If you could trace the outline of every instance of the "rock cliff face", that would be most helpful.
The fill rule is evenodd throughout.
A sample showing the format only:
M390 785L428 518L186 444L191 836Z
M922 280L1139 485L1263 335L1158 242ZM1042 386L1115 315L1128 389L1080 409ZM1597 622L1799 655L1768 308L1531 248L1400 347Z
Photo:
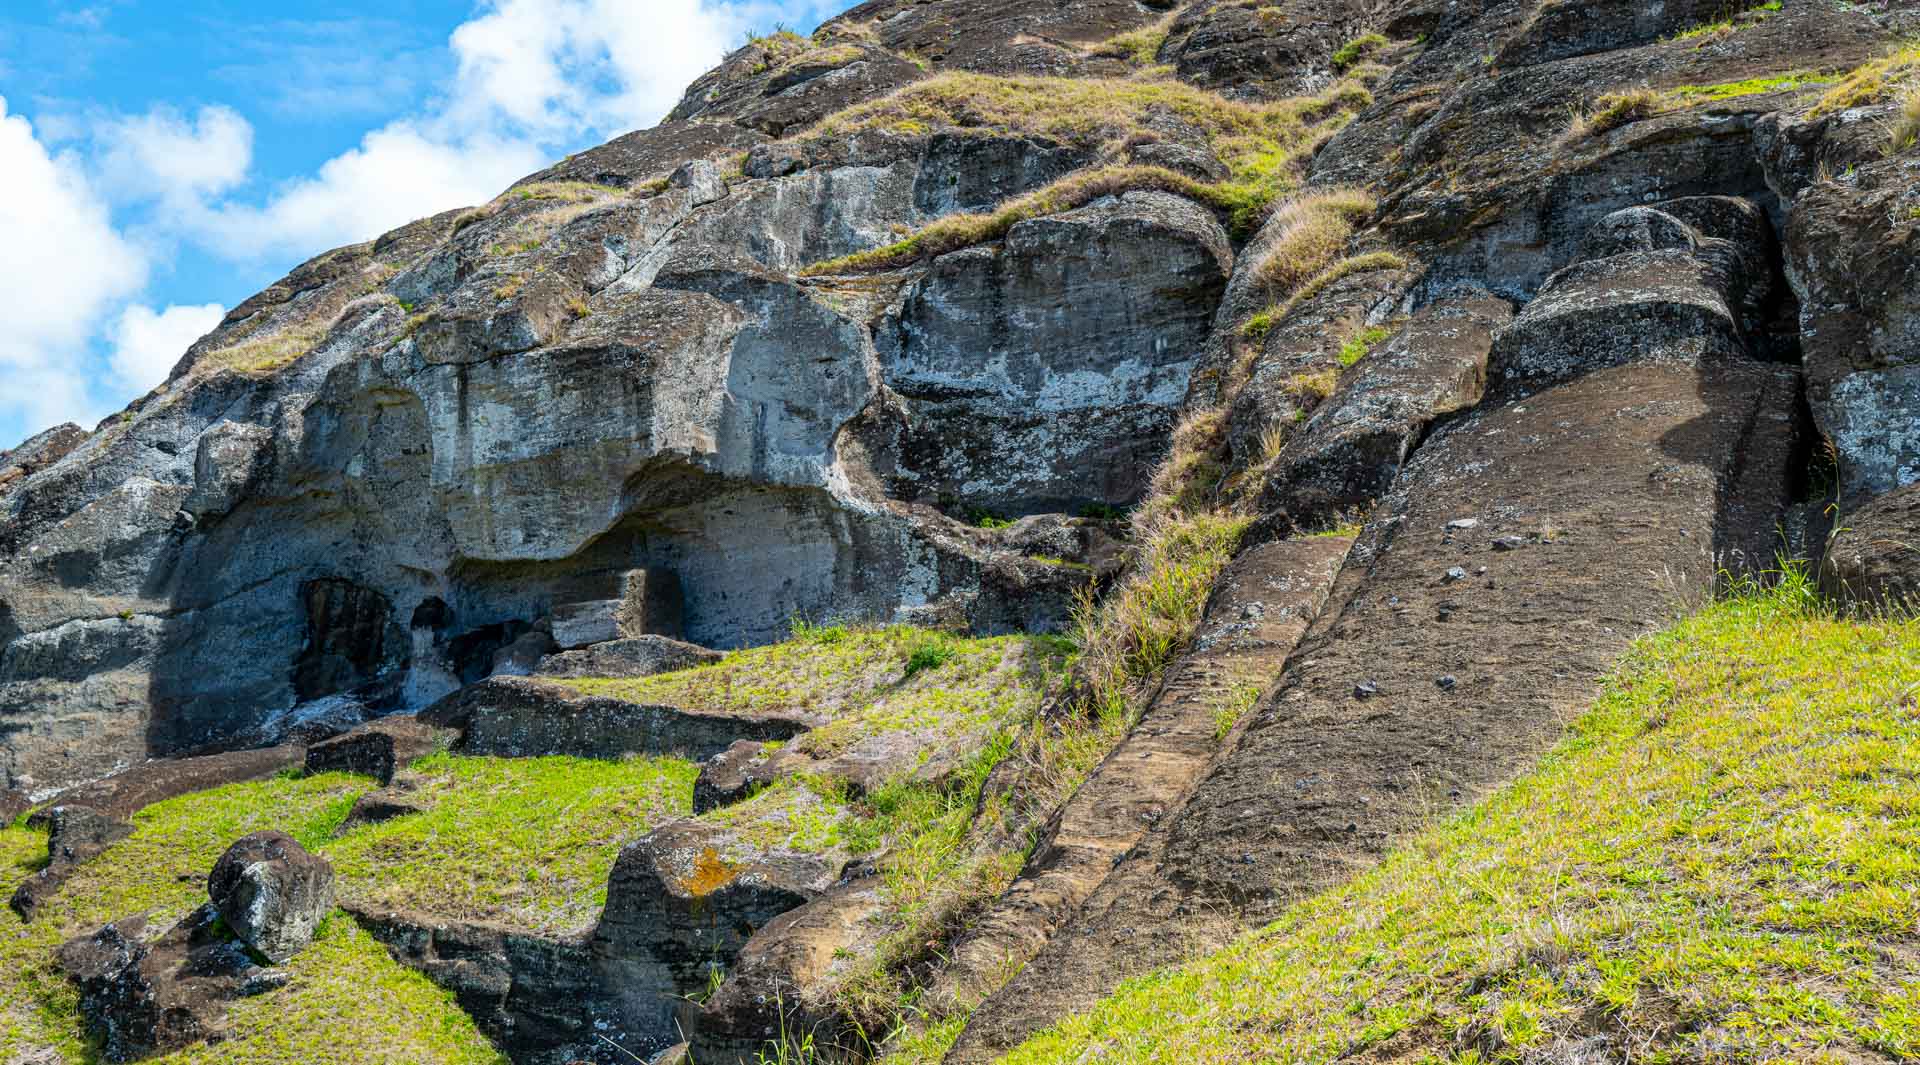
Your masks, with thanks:
M1920 443L1920 153L1888 131L1920 84L1919 15L1909 3L1793 0L1736 12L1717 2L1490 0L1339 2L870 0L812 35L757 39L693 85L667 120L534 174L495 200L317 257L235 310L183 357L166 384L91 432L63 426L0 455L0 788L41 796L155 759L308 741L385 713L421 711L484 753L615 755L691 743L731 800L807 768L866 791L930 749L923 737L860 765L755 752L820 724L799 711L746 723L569 694L507 673L579 677L633 657L680 669L712 655L618 653L651 636L725 650L782 640L796 620L940 624L982 635L1063 631L1076 596L1150 560L1115 548L1113 513L1206 503L1252 523L1190 654L1138 698L1146 720L1064 809L1039 811L1036 856L921 986L967 1026L949 1060L984 1061L1137 971L1230 935L1374 858L1401 831L1495 786L1547 745L1632 637L1731 573L1759 573L1784 554L1824 564L1835 595L1877 604L1914 596ZM684 930L707 900L681 883L717 843L684 826L628 848L595 934L566 941L366 915L396 952L445 978L523 1061L608 1053L581 1035L600 1016L653 1044L677 1030L661 994L695 992L712 950L740 960L739 978L678 1020L700 1062L746 1057L783 1021L768 994L786 991L823 1032L854 1027L821 990L877 902L843 855L757 858L720 946ZM1198 699L1229 676L1259 696L1246 720L1215 731ZM1134 780L1127 757L1165 769Z

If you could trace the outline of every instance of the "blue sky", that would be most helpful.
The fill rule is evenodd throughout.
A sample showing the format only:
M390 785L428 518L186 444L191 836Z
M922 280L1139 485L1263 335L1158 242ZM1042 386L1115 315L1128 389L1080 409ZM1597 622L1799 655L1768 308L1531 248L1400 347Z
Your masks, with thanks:
M160 382L176 358L229 308L312 255L446 208L480 202L549 161L660 119L690 81L751 31L783 22L806 31L853 0L360 0L275 6L236 0L9 0L0 10L0 231L10 235L0 266L0 450L62 420L90 425Z

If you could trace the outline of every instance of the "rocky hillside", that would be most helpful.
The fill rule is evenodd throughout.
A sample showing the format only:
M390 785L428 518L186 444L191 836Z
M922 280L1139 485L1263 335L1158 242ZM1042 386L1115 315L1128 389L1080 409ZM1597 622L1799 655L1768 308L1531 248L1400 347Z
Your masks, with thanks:
M66 425L0 454L0 823L0 1061L469 1061L1324 1061L1906 1060L1920 1054L1913 606L1920 567L1920 7L1900 0L1088 0L871 0L814 31L755 38L692 86L667 120L533 174L494 200L320 256L238 307L184 355L166 384L90 432Z

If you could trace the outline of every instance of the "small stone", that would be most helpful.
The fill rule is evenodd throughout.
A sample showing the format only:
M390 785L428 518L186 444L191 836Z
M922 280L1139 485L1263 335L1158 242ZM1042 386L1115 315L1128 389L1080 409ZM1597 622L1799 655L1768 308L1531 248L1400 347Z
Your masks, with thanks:
M1436 682L1439 688L1444 691L1453 691L1457 685L1457 679L1451 674L1441 676Z
M1470 517L1450 521L1445 528L1450 531L1465 531L1479 527L1479 519Z
M1496 538L1493 542L1493 550L1500 552L1507 552L1519 550L1527 546L1527 541L1522 536L1508 535Z
M1371 682L1364 682L1356 685L1354 690L1355 698L1363 700L1369 699L1379 694L1379 688Z
M252 971L243 981L235 993L241 997L252 997L271 992L285 986L291 982L292 975L288 970L277 968L261 968Z
M1443 582L1451 584L1468 578L1468 572L1462 567L1453 567L1448 570L1443 577Z
M1475 572L1477 576L1485 576L1489 571L1488 567L1484 566L1479 566Z

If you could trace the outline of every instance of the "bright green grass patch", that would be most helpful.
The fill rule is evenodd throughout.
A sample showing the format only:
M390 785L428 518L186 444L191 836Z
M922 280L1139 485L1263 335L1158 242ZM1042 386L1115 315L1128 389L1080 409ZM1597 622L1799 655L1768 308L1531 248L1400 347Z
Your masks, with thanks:
M674 817L690 815L697 765L678 758L646 758L606 761L558 757L521 759L474 758L440 754L417 762L408 776L418 787L410 796L427 808L423 813L360 828L321 848L341 875L343 897L374 906L428 911L447 918L491 921L543 934L570 933L586 928L604 907L607 877L621 846Z
M1804 71L1781 75L1705 85L1683 85L1668 91L1667 95L1674 100L1687 104L1717 101L1796 89L1810 86L1829 84L1835 80L1832 75L1815 72Z
M1344 344L1337 356L1337 360L1341 368L1350 368L1366 357L1378 345L1392 336L1392 330L1384 327L1374 327L1363 330Z
M877 628L797 625L794 641L735 652L719 663L640 679L576 679L561 682L583 693L704 711L750 715L781 711L812 712L831 720L795 742L797 749L828 756L882 731L938 729L959 738L1002 725L1031 712L1068 651L1062 641L1028 637L964 639L909 626Z
M1672 39L1681 41L1702 39L1710 37L1718 39L1728 36L1744 28L1749 28L1781 11L1783 6L1781 0L1769 0L1735 15L1731 15L1713 22L1694 27L1675 35Z
M53 965L52 953L62 941L113 920L146 912L162 928L206 901L204 877L230 842L254 831L280 828L313 849L323 846L358 795L372 787L368 779L330 774L238 784L157 804L135 815L136 834L80 869L37 921L25 926L9 911L0 911L0 1062L39 1048L50 1048L62 1062L90 1062L72 985ZM156 1060L172 1063L269 1063L495 1063L502 1060L447 993L391 960L384 949L337 913L316 943L289 963L295 979L287 988L235 1006L233 1038L214 1047L200 1047ZM17 828L0 831L0 886L10 887L44 857L45 836Z
M1322 1062L1374 1048L1393 1061L1547 1061L1555 1038L1630 1040L1636 1061L1909 1060L1920 1054L1920 959L1913 950L1920 897L1920 622L1845 623L1819 611L1804 576L1790 575L1780 590L1724 603L1639 644L1594 707L1533 773L1465 814L1420 835L1350 886L1301 903L1275 924L1208 958L1131 982L1093 1010L1034 1038L1008 1062Z

